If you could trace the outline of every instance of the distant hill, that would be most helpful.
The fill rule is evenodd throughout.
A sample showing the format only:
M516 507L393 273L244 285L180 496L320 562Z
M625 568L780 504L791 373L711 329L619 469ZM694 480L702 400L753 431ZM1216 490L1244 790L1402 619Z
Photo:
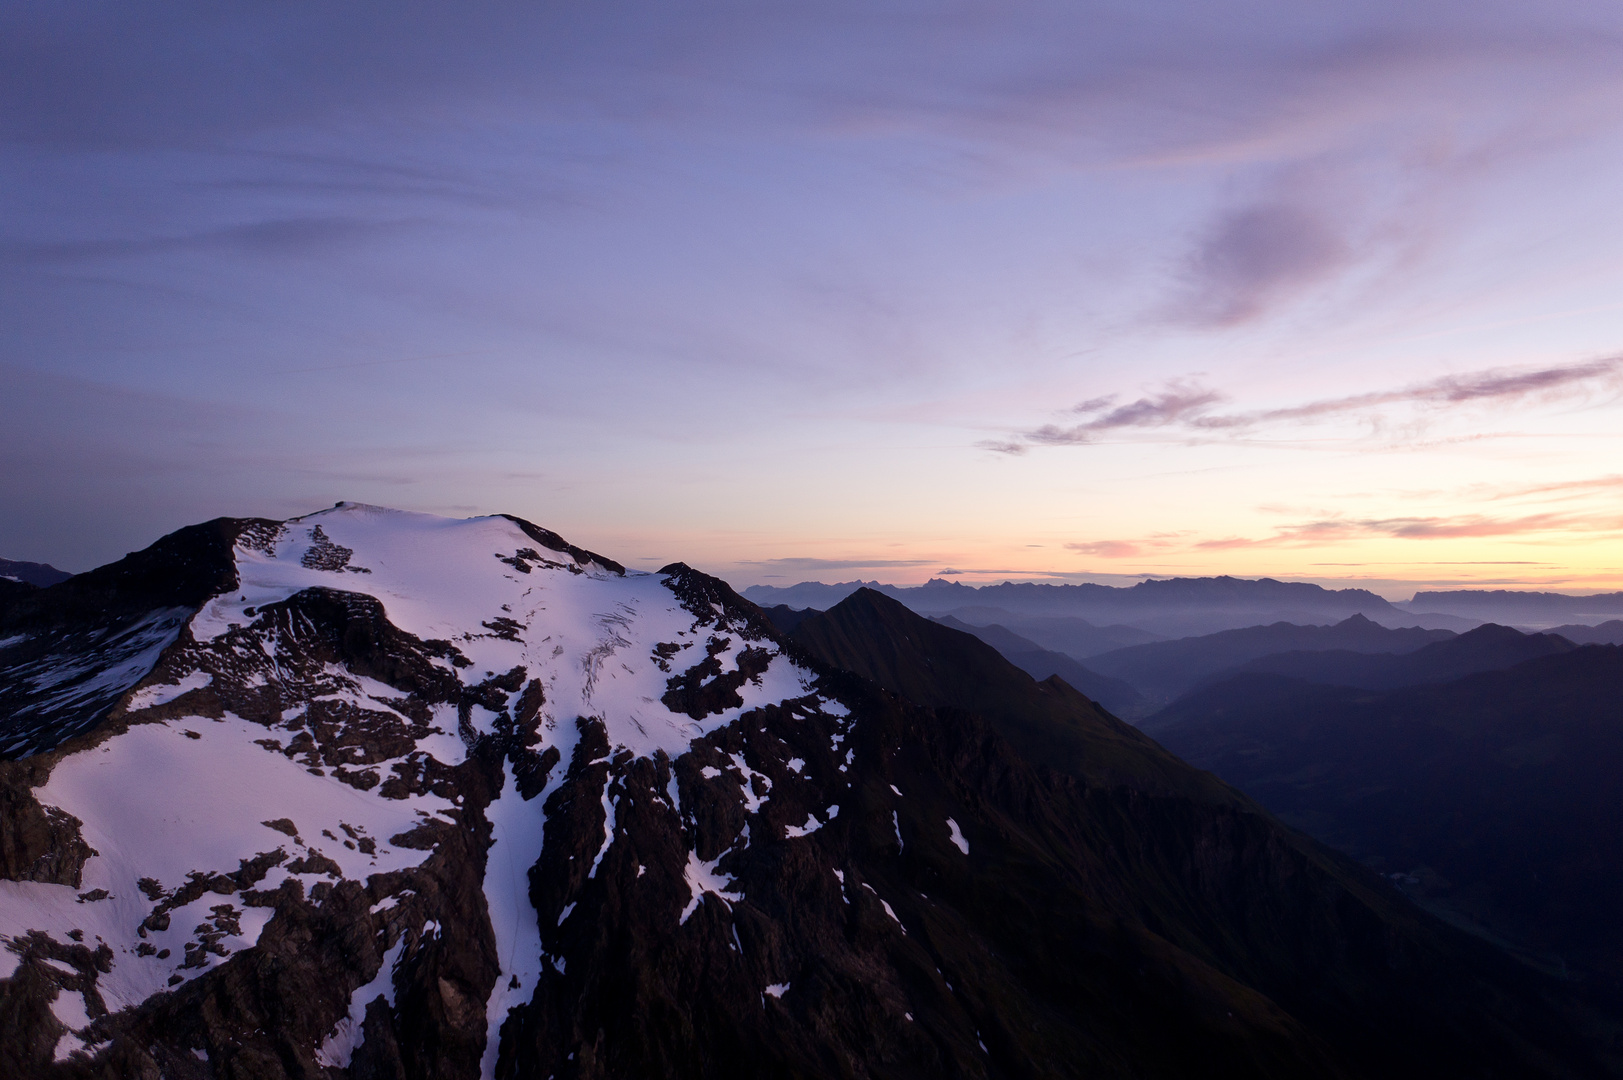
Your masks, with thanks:
M1214 676L1266 656L1286 652L1346 650L1361 653L1408 653L1455 636L1447 630L1390 629L1357 614L1330 626L1306 626L1280 622L1176 640L1132 646L1088 658L1091 670L1126 681L1152 702L1164 704Z
M1549 628L1544 632L1558 635L1578 644L1623 644L1623 620L1614 619L1593 626L1585 624L1567 624Z
M1577 647L1566 638L1551 634L1525 634L1510 627L1486 624L1467 633L1402 654L1353 652L1348 650L1287 652L1259 658L1240 666L1240 672L1283 675L1316 683L1380 690L1448 681L1479 672L1502 669L1542 656L1571 651Z
M1623 615L1623 591L1579 596L1549 592L1498 590L1419 591L1409 603L1401 606L1412 612L1436 612L1507 624L1522 624L1543 627L1588 618Z
M1318 686L1274 675L1248 673L1192 693L1142 725L1169 749L1237 786L1298 827L1397 878L1418 899L1462 924L1518 945L1558 972L1563 964L1623 976L1623 797L1617 780L1623 771L1623 647L1590 645L1455 681L1376 694L1351 688Z
M73 575L44 563L0 559L0 579L6 579L39 587L47 587L68 579Z
M1116 716L1131 720L1139 719L1148 712L1148 704L1141 694L1128 684L1093 671L1071 656L1042 648L1034 642L999 625L979 627L965 623L951 616L939 616L932 621L972 634L996 649L1013 664L1040 681L1056 675Z

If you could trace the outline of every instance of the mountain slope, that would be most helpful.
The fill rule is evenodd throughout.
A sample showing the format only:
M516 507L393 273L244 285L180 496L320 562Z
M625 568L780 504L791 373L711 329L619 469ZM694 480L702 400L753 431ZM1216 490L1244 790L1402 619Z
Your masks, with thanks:
M1617 706L1623 698L1623 647L1588 646L1451 682L1377 694L1341 687L1313 686L1272 676L1247 675L1194 692L1145 724L1165 745L1200 767L1210 769L1300 827L1383 870L1408 875L1407 887L1448 913L1548 959L1623 979L1623 937L1614 914L1623 903L1623 812L1616 779L1623 770L1623 730Z
M949 615L934 617L932 621L975 636L993 647L1012 663L1039 681L1056 676L1095 701L1112 714L1133 720L1145 713L1147 707L1143 698L1130 684L1091 671L1073 657L1048 650L1000 625L972 626Z
M161 653L177 639L187 618L213 594L236 587L237 577L231 550L238 537L259 535L281 527L275 522L235 519L219 519L180 530L122 560L45 588L25 590L0 601L0 760L41 752L90 727L153 667Z
M995 728L1028 758L1070 778L1049 777L1048 787L1085 795L1070 820L1054 827L1077 839L1071 859L1090 868L1088 891L1114 899L1116 917L1153 927L1156 935L1285 1008L1330 1043L1340 1063L1396 1073L1431 1068L1456 1075L1538 1073L1536 1061L1555 1043L1545 1042L1544 1023L1566 1023L1525 995L1539 980L1504 956L1418 914L1385 883L1284 828L1232 791L1174 759L1138 733L1094 709L1067 707L1054 680L1039 685L991 654L981 642L922 620L869 590L802 624L791 638L823 661L862 673L883 687L944 703L956 693L968 693ZM1038 735L1026 725L1036 711L1060 722ZM1521 1038L1542 1041L1546 1051L1534 1051ZM937 722L956 713L950 706L937 710ZM1493 1060L1499 1052L1511 1053L1518 1063ZM1510 1038L1489 1051L1483 1041Z

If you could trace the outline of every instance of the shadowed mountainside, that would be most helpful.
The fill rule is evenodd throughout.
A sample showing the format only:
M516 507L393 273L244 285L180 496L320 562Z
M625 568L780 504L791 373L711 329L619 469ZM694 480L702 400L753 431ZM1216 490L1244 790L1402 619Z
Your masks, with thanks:
M1623 647L1585 646L1451 682L1378 693L1256 674L1242 676L1195 691L1143 724L1166 747L1237 786L1295 825L1404 882L1421 900L1467 924L1522 947L1556 970L1568 963L1623 981L1623 931L1615 915L1623 908L1623 698Z
M1090 836L1095 821L1115 821L1109 843L1083 858L1110 867L1086 886L1098 894L1121 895L1133 920L1274 1002L1332 1046L1337 1059L1355 1070L1512 1074L1551 1066L1495 1060L1477 1040L1490 1037L1502 1020L1516 1030L1532 1020L1526 992L1574 1007L1559 983L1541 978L1496 950L1420 913L1381 878L1278 824L1248 800L1190 768L1054 679L1038 684L971 636L928 623L882 595L866 590L800 625L790 637L826 663L852 670L947 717L966 707L980 712L1026 759L1082 783L1086 810L1073 827ZM1589 1030L1608 1042L1616 1031L1602 1020ZM1187 849L1190 828L1204 836L1196 849ZM1189 908L1190 891L1208 898Z

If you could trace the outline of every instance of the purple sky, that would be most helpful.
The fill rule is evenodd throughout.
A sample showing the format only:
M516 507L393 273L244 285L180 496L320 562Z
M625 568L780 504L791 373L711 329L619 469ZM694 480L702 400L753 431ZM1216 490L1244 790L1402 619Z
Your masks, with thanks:
M1394 596L1437 582L1623 589L1623 9L1612 3L1322 3L555 5L7 5L0 24L0 555L83 569L219 513L288 516L345 498L444 513L517 512L638 566L681 558L743 584L808 578L1132 580L1138 575L1230 573L1363 583Z

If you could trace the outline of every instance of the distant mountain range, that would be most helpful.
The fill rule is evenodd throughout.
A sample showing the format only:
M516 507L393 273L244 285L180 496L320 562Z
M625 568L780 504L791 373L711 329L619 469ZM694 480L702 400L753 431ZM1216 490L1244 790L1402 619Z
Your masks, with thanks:
M1386 627L1418 627L1463 632L1485 622L1542 629L1623 614L1623 593L1574 596L1553 593L1476 590L1419 593L1407 604L1394 604L1362 588L1333 590L1309 583L1223 577L1148 580L1129 587L1008 582L976 587L937 578L914 588L859 581L831 584L804 582L788 587L756 585L743 590L746 597L765 607L778 605L825 610L861 587L881 592L926 615L952 614L972 625L1002 624L1047 648L1081 658L1116 647L1141 643L1122 634L1149 634L1149 640L1205 635L1222 630L1285 622L1300 625L1326 625L1358 614ZM1056 617L1084 620L1090 630L1113 632L1113 645L1102 644L1104 635L1059 644L1021 623L1030 619Z
M922 615L948 614L967 608L991 608L1023 617L1066 617L1084 620L1096 627L1117 623L1160 637L1182 637L1238 627L1282 621L1304 624L1336 622L1358 613L1387 625L1402 625L1406 614L1375 594L1363 589L1328 590L1310 583L1216 577L1152 580L1121 588L1093 584L1065 585L1009 582L977 587L936 579L916 588L856 582L838 584L804 583L786 588L751 586L743 594L762 606L787 605L791 607L825 609L862 587L887 594Z
M1623 615L1623 592L1577 596L1550 592L1499 590L1419 591L1405 607L1412 612L1442 614L1512 625L1526 625L1542 628L1560 623L1591 621L1610 616Z

